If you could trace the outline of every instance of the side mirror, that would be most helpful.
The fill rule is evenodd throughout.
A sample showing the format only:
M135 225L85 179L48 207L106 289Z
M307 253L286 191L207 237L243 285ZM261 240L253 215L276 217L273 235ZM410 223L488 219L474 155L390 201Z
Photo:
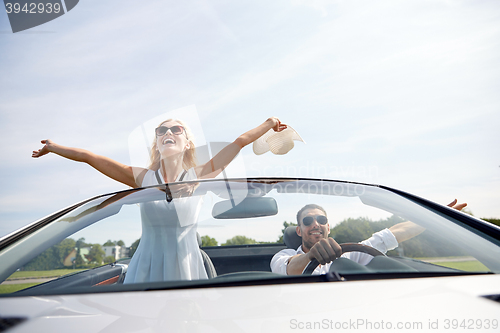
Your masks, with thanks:
M248 218L268 216L272 216L278 214L278 208L275 199L270 197L247 197L234 206L233 200L225 200L215 204L212 210L212 216L217 219L227 219Z

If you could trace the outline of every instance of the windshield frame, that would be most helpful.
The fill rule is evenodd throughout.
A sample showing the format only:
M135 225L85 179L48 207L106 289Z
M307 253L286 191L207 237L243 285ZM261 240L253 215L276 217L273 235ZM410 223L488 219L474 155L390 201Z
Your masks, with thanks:
M264 177L258 178L215 179L176 182L167 185L174 186L179 184L210 183L217 183L224 182L227 187L230 182L236 183L257 184L264 186L269 185L271 189L276 183L311 182L323 182L338 183L346 185L359 185L371 188L377 188L391 192L408 200L468 230L500 247L500 228L468 215L411 194L385 186L344 181L308 178ZM116 196L118 200L131 194L140 192L149 189L162 189L166 184L125 190L103 195L96 196L61 210L37 221L15 232L0 239L0 253L10 246L25 238L34 232L41 229L64 216L70 214L79 208L92 201L107 200ZM102 291L120 291L185 288L209 286L218 286L224 283L220 280L211 282L203 281L186 281L162 282L157 286L147 282L148 288L140 284L135 284L130 287L121 285L117 287L105 286L97 288ZM422 272L418 274L388 274L384 273L376 274L370 278L388 278L392 275L401 278L406 276L419 277L440 275L444 276L448 275L481 274L488 274L483 272L443 272L439 273ZM268 276L256 279L237 279L237 281L224 281L231 285L241 283L245 285L262 283L268 279L270 284L281 283L279 277ZM52 290L49 294L87 293L97 291L86 288L80 291L76 288L75 290ZM350 276L348 280L366 279L371 277L344 274ZM281 277L285 283L292 283L291 276ZM10 275L2 274L2 280ZM9 294L1 296L14 296L14 294ZM295 279L301 277L295 275ZM328 281L332 281L332 277L330 277ZM269 191L262 194L266 195Z

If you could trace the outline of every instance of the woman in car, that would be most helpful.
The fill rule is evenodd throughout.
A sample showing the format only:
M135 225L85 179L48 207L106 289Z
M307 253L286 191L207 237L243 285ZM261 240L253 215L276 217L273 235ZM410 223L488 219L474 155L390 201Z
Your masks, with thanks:
M105 175L132 188L182 181L215 177L230 163L242 148L256 140L271 129L278 132L288 127L277 118L271 117L259 126L239 136L235 141L224 148L207 163L197 165L193 136L186 124L180 120L170 119L163 122L155 130L155 138L151 150L151 162L148 168L132 167L83 149L62 146L49 140L42 140L43 148L33 151L32 157L38 158L49 153L53 153L68 159L86 163ZM198 245L196 231L197 218L200 206L200 199L188 196L172 199L167 188L167 200L151 202L141 204L142 235L140 244L131 261L126 274L125 283L134 283L158 281L203 279L207 277Z

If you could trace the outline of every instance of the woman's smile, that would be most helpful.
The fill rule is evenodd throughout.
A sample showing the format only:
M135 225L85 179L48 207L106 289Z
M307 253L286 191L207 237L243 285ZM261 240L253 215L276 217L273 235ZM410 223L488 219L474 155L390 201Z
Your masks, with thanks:
M167 138L164 138L162 143L164 144L162 145L175 145L176 143L176 142L173 138L169 137L165 137Z

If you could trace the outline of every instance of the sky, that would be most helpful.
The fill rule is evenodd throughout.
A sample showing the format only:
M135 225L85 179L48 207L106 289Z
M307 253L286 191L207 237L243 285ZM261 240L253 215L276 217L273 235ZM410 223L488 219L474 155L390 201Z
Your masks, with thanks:
M147 148L136 140L138 131L151 129L161 117L179 114L194 125L198 145L213 141L230 142L274 115L294 128L303 139L286 155L254 154L251 146L245 147L228 174L235 177L280 176L339 179L386 185L444 204L455 199L466 203L475 217L500 217L500 130L500 1L409 0L405 1L324 1L320 0L258 1L180 1L81 0L74 9L57 19L23 32L12 33L6 13L0 10L0 138L3 143L0 178L0 237L56 211L93 196L125 189L124 185L107 178L85 164L69 161L53 154L33 160L31 152L42 147L39 140L50 139L62 145L83 148L127 164L146 166L147 161L140 157Z

